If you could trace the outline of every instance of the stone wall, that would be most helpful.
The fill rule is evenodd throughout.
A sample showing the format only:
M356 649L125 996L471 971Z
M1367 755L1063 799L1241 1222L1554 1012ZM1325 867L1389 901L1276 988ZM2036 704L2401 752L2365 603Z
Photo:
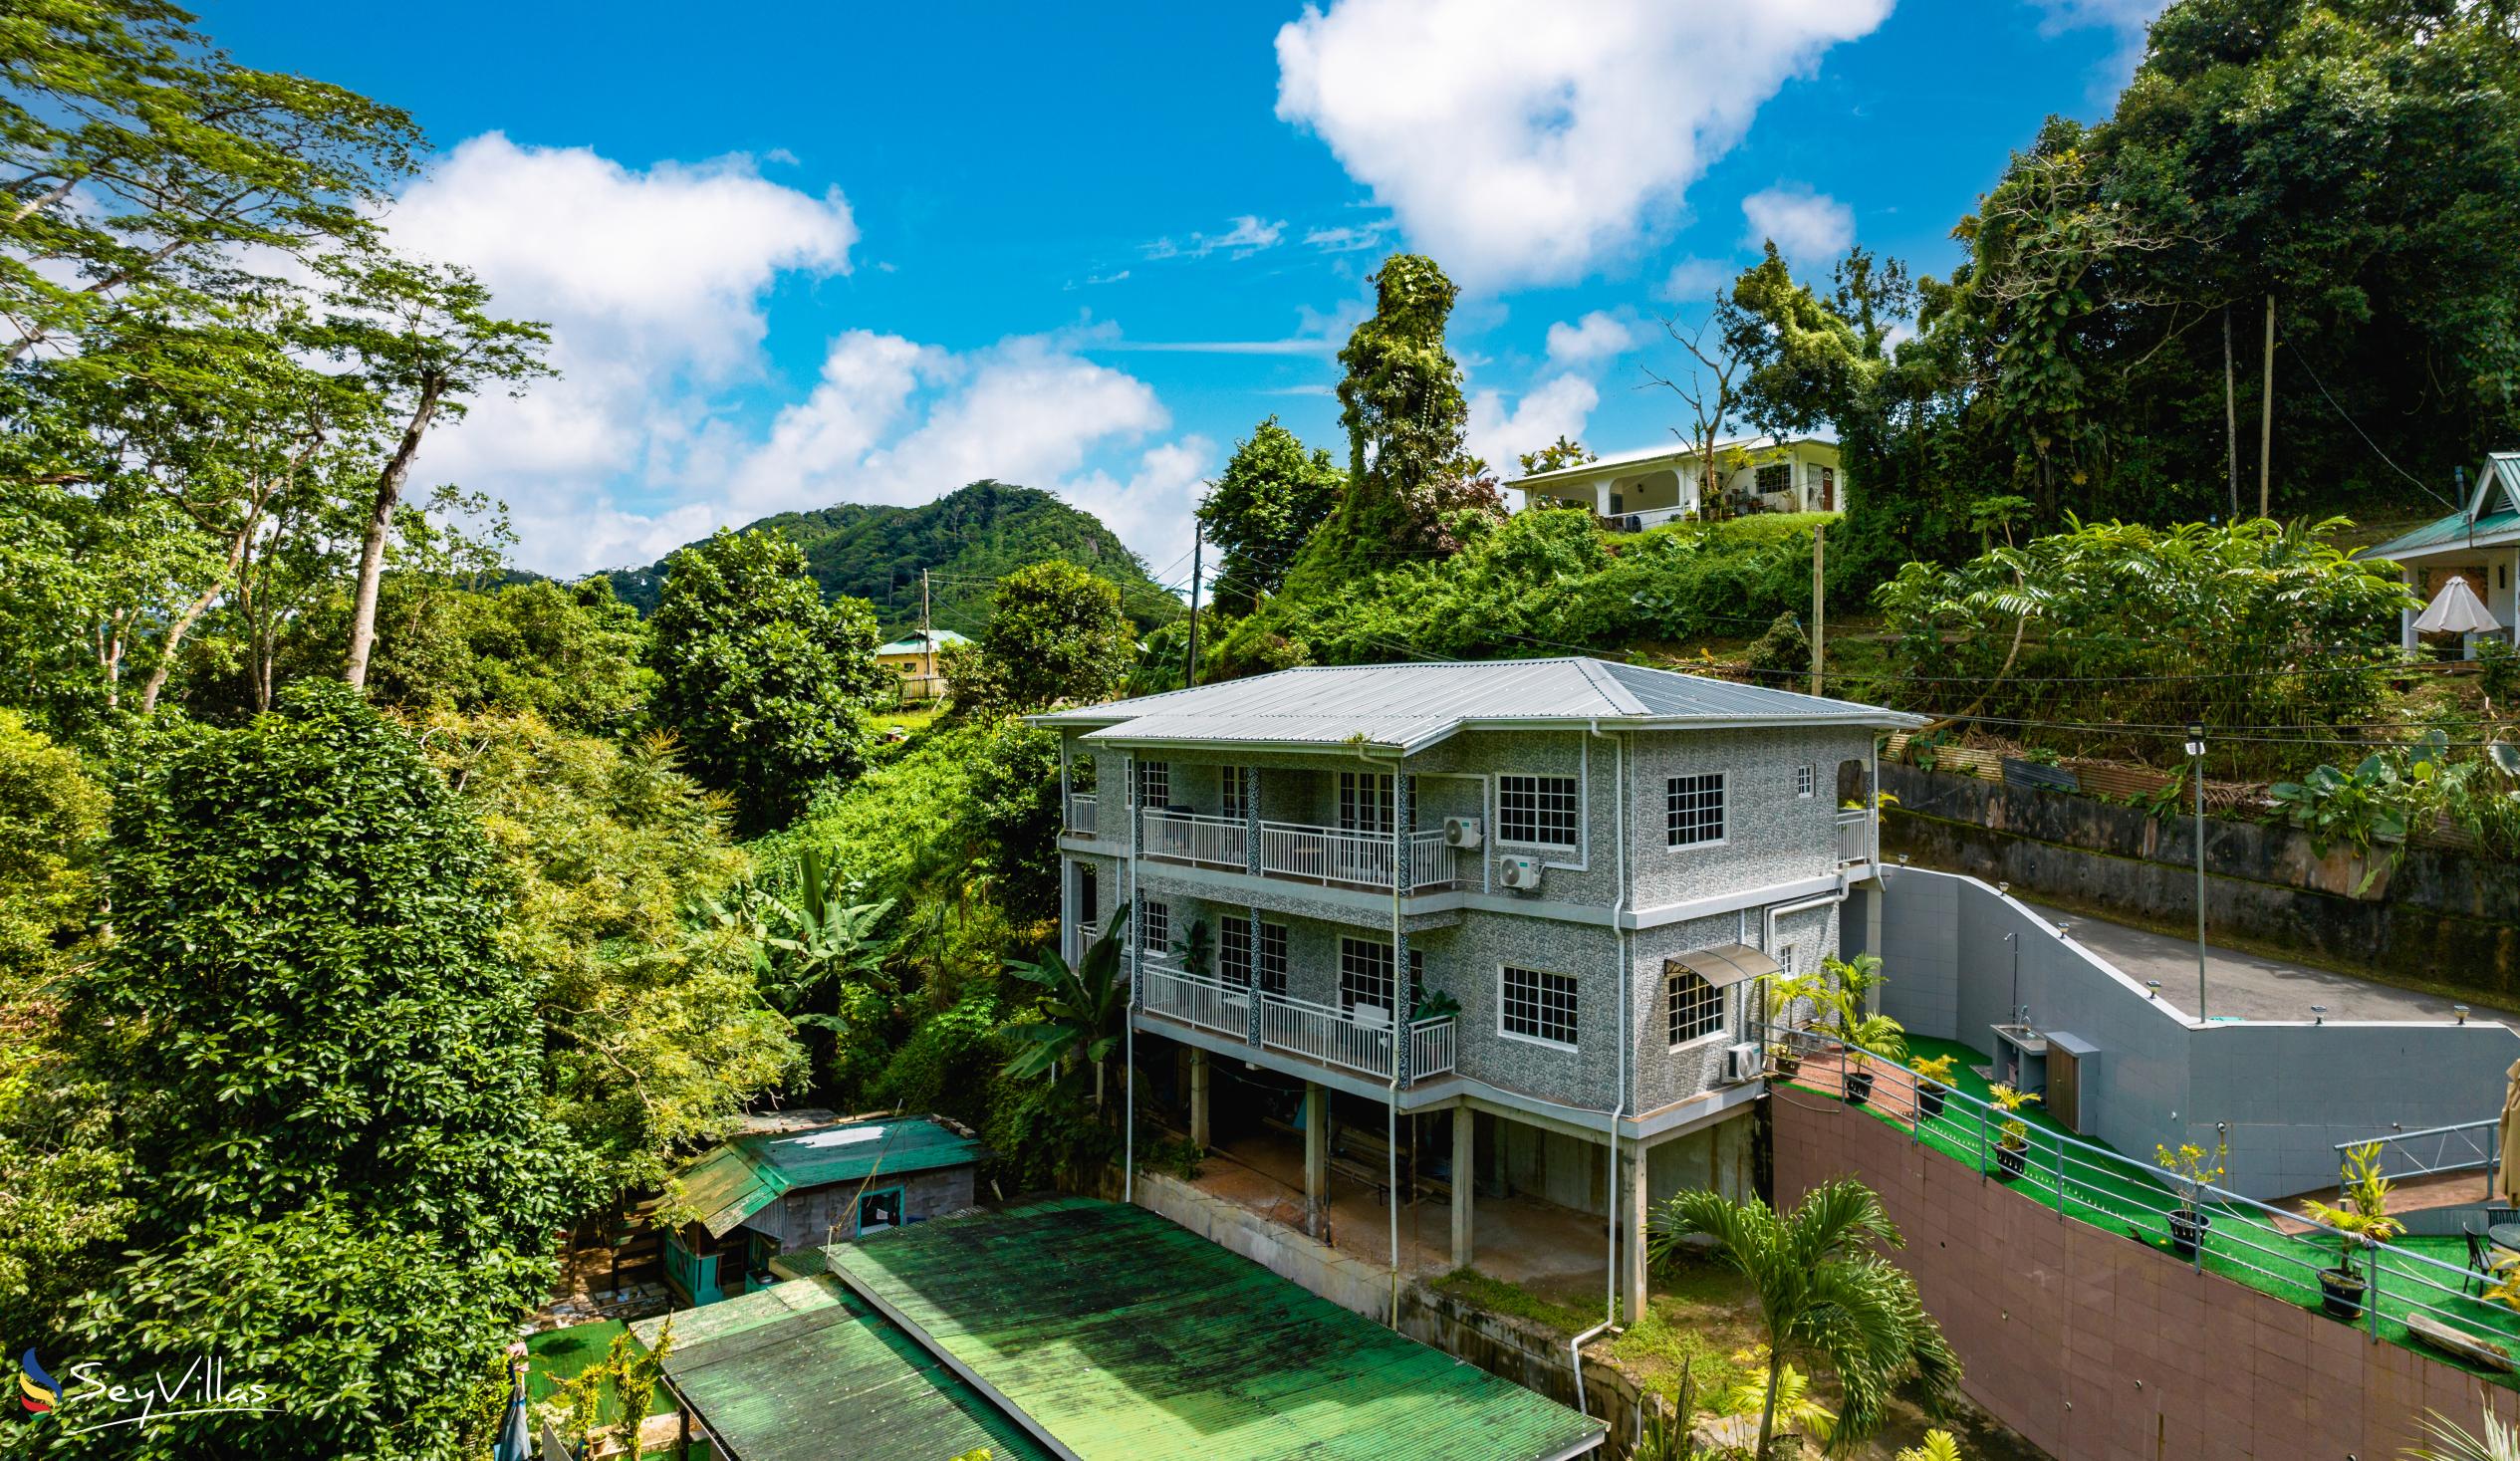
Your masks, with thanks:
M2342 968L2410 969L2499 1005L2520 1004L2520 865L2445 849L2405 846L2396 858L2362 856L2340 847L2321 857L2295 829L2208 818L2206 822L2207 918L2225 937ZM2022 790L1978 778L1924 772L1885 762L1882 782L1900 802L1884 820L1884 853L2011 884L2027 893L2177 929L2192 928L2195 906L2193 820L2162 820L2086 797Z
M2059 1461L2389 1459L2421 1439L2417 1429L2427 1408L2475 1429L2486 1406L2507 1422L2520 1415L2520 1397L2451 1366L2216 1276L2201 1274L2158 1251L2057 1213L1926 1148L1880 1120L1819 1097L1786 1091L1773 1097L1775 1191L1786 1206L1826 1179L1853 1174L1878 1191L1906 1241L1893 1257L1915 1277L1923 1300L1965 1364L1968 1397Z

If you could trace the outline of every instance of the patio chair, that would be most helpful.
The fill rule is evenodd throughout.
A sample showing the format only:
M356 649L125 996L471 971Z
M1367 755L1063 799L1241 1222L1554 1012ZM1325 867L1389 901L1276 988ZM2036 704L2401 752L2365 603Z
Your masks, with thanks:
M2463 1224L2461 1230L2467 1249L2467 1273L2462 1281L2461 1293L2473 1292L2481 1296L2496 1267L2491 1247L2480 1230Z

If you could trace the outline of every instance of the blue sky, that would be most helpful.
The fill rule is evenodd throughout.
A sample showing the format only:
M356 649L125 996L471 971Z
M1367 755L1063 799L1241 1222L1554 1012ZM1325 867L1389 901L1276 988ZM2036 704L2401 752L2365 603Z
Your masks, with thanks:
M1351 0L1305 5L726 7L443 3L422 24L375 7L228 0L204 6L204 28L249 64L305 72L410 109L437 151L388 216L403 246L476 266L509 313L552 322L563 377L520 401L490 400L428 448L423 475L492 491L511 503L525 566L561 574L646 561L718 524L841 501L920 502L984 474L1053 489L1103 516L1169 581L1189 544L1188 508L1239 437L1270 412L1341 456L1331 354L1367 305L1366 274L1392 247L1429 251L1465 285L1452 336L1474 398L1473 445L1500 467L1565 430L1608 452L1667 440L1677 402L1638 385L1642 367L1680 369L1655 316L1695 306L1771 232L1793 257L1820 265L1849 238L1937 272L1954 258L1946 231L2049 113L2097 116L2128 71L2151 0L1763 0L1763 4Z

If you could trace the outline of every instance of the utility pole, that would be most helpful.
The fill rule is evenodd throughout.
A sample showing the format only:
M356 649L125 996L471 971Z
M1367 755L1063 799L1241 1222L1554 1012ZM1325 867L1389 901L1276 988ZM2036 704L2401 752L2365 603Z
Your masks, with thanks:
M2222 307L2223 352L2225 365L2228 521L2236 521L2239 513L2239 471L2236 436L2236 387L2232 326L2230 306L2227 300Z
M935 682L937 674L936 653L930 614L929 586L929 570L921 568L921 649L925 659L924 673L928 683L920 688L926 690L941 689Z
M2274 392L2272 372L2275 343L2275 296L2270 292L2266 298L2262 376L2262 411L2260 441L2259 484L2259 517L2268 517L2270 508L2271 435Z
M2201 1025L2206 1020L2205 863L2205 835L2203 789L2204 779L2205 725L2192 721L2187 726L2186 751L2189 757L2190 778L2193 785L2198 972L2197 1022Z
M1185 675L1185 685L1193 687L1197 684L1198 654L1198 616L1201 587L1203 538L1194 529L1192 591Z
M1815 524L1812 572L1812 613L1810 693L1816 696L1823 694L1824 677L1825 604L1824 566L1825 556L1825 523Z

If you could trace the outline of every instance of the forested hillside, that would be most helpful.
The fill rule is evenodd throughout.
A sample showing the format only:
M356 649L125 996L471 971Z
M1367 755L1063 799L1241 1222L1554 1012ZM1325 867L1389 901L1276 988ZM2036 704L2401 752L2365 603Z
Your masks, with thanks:
M916 625L920 570L931 575L931 609L936 625L972 633L987 619L994 583L1007 573L1055 558L1080 564L1121 589L1126 609L1141 630L1181 617L1181 605L1148 576L1145 565L1099 519L1041 490L983 478L930 503L912 507L842 504L816 511L775 515L747 526L784 535L805 551L809 571L828 598L853 597L872 602L886 632ZM610 576L621 599L649 613L657 603L664 566L662 562L639 569L615 571Z

